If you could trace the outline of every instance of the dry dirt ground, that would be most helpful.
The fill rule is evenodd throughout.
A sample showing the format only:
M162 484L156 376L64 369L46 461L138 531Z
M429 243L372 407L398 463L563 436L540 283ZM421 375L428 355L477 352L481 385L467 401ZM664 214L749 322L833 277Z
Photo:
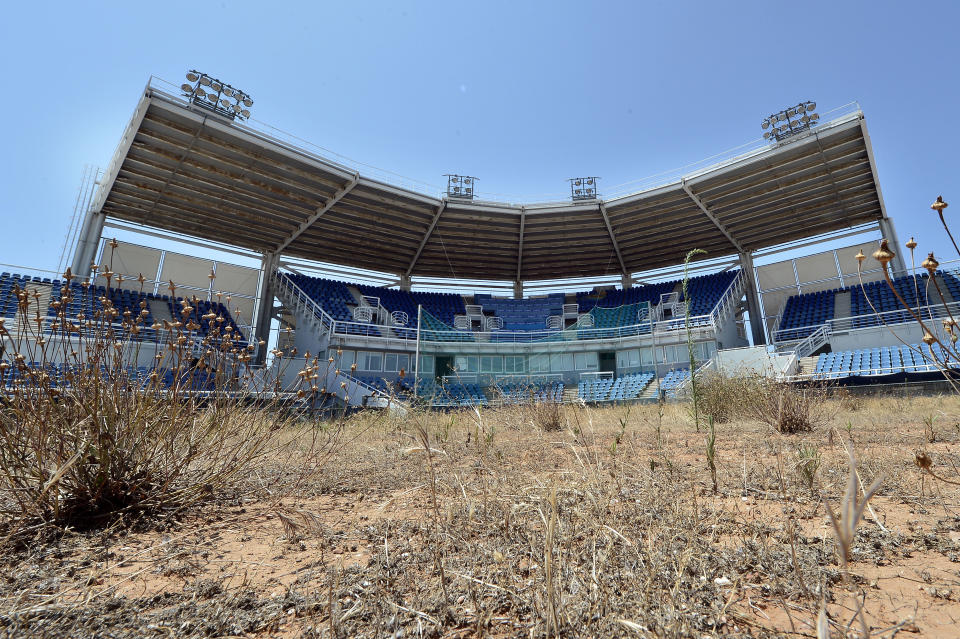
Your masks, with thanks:
M829 402L830 420L807 433L783 436L764 424L740 420L716 425L716 493L706 461L705 433L695 431L687 405L563 408L559 430L544 430L552 415L521 408L412 415L402 420L383 414L359 414L345 420L340 448L324 468L306 478L297 475L297 453L251 471L242 490L175 517L97 531L72 531L4 553L0 584L0 635L14 637L611 637L815 637L820 604L825 601L833 636L860 636L859 609L874 637L960 637L960 494L960 456L960 402L956 397L890 397ZM858 527L849 572L842 570L824 500L837 509L848 480L847 440L856 452L863 487L882 475L882 486ZM945 481L921 474L914 457L922 449L933 459L933 468Z

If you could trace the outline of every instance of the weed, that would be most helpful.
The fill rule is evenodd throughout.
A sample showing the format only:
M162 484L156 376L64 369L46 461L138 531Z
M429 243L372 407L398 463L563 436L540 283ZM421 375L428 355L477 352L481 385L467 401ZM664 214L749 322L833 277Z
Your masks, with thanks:
M799 445L796 452L797 460L796 467L804 485L810 490L813 489L817 474L821 465L822 457L820 450L815 444L803 442Z
M714 494L718 493L717 471L715 462L716 452L715 443L716 445L716 433L714 423L714 418L708 415L708 434L706 438L706 455L707 463L711 476L712 486Z

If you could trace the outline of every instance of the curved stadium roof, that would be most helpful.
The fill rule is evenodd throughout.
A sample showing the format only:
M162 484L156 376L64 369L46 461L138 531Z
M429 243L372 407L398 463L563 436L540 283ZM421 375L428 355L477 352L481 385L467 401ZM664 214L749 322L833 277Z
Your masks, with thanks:
M106 174L94 208L109 218L253 250L390 273L443 278L534 280L633 273L677 264L692 247L705 249L713 257L755 250L878 220L885 215L863 114L859 110L785 141L692 173L663 186L617 198L584 203L508 204L438 198L382 182L241 124L230 122L153 86L147 87Z

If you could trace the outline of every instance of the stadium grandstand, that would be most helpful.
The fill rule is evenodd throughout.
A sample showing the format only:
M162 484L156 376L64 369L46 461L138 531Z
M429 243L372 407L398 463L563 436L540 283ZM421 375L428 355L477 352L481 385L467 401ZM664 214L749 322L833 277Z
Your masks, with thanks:
M794 131L792 121L737 151L613 195L601 196L594 178L574 179L569 201L518 203L483 198L473 177L452 175L443 194L399 183L314 152L306 145L250 119L240 99L228 109L204 102L196 84L177 87L152 78L140 97L111 162L87 195L68 232L70 283L57 273L5 272L0 279L0 309L9 327L32 320L20 316L14 291L32 290L52 321L63 298L71 315L93 314L108 297L121 313L143 314L149 327L171 321L189 305L197 336L205 335L214 320L266 368L311 353L333 362L323 387L347 405L383 405L390 398L422 401L441 407L532 401L617 402L677 395L691 378L689 338L697 369L759 368L785 378L846 381L922 379L933 370L902 343L921 343L919 331L874 268L859 271L854 255L883 236L899 247L893 223L885 210L864 113L853 104L811 119L801 107L784 113L808 118ZM925 278L908 270L899 254L892 265L896 290L913 308L933 316L960 303L960 272L946 264L934 275L940 291L934 296ZM194 246L197 253L235 254L258 260L258 269L128 242L109 242L110 228ZM695 248L706 252L689 264L690 280L684 285L684 257ZM95 266L109 261L120 280L107 281ZM134 372L147 372L152 354L145 348ZM162 337L146 329L135 339L145 343Z

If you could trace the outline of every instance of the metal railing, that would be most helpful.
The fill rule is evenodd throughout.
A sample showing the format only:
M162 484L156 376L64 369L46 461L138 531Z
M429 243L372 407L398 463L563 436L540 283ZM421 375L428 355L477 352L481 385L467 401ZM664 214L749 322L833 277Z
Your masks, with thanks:
M801 342L797 343L793 350L797 357L801 358L809 356L819 348L829 341L831 333L829 325L822 325Z
M630 325L601 328L585 325L594 317L589 314L581 314L581 324L567 329L531 331L475 331L455 328L443 329L390 327L394 336L385 338L411 342L418 339L422 342L459 343L516 343L520 344L594 340L616 340L650 334L655 326L658 333L679 331L685 327L686 317L654 322L655 313L651 313L645 320ZM372 338L385 337L376 333L379 325L370 323L335 320L311 297L292 281L286 273L277 270L273 275L278 292L288 295L289 299L284 301L309 312L319 323L324 332L346 336L354 335ZM691 328L716 330L723 318L729 314L739 300L744 282L743 271L729 285L710 313L689 318Z
M829 320L822 324L782 329L774 332L773 341L779 345L786 345L796 342L804 341L810 335L825 328L829 334L867 328L877 328L886 325L893 325L911 323L916 321L911 312L903 308L879 313L871 313L843 318ZM939 304L911 307L914 313L918 315L926 322L931 322L952 316L957 317L960 312L960 302L950 302L945 304Z

